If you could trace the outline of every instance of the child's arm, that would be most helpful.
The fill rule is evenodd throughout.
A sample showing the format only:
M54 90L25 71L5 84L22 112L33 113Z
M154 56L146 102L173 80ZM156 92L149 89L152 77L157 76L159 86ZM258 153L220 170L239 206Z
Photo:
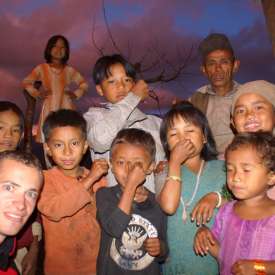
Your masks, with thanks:
M49 219L55 221L59 221L63 218L72 216L81 209L87 204L91 202L91 192L90 188L101 176L107 172L107 162L102 160L97 160L93 163L90 174L86 178L78 183L80 184L71 184L67 186L67 190L65 192L62 188L62 192L57 185L62 183L57 182L56 179L50 178L45 173L45 182L40 198L38 202L38 208L41 213Z
M34 84L35 82L36 81L40 79L41 71L40 73L41 67L41 65L38 65L38 66L34 68L30 74L23 80L22 84L24 88L31 96L35 98L39 98L41 96L41 92L35 88Z
M97 159L95 160L94 160L89 174L81 181L80 182L84 187L87 191L88 190L92 191L91 188L95 182L97 182L103 175L107 174L109 166L107 161L104 159Z
M91 107L84 115L84 117L87 122L87 133L88 131L87 139L92 146L93 150L100 153L103 153L109 150L112 142L118 132L124 127L128 126L127 121L132 113L143 98L144 90L149 89L146 85L146 89L140 84L139 80L133 88L133 92L130 92L125 98L120 101L105 108L97 108ZM146 119L146 115L140 112L138 114L138 120L142 120ZM141 90L141 93L137 92Z
M78 71L71 67L70 67L72 70L72 81L76 83L78 86L78 87L72 94L76 97L74 98L78 99L83 96L86 91L87 93L88 88L88 84L87 83L83 77Z
M57 187L58 184L55 179L45 177L44 186L39 199L38 204L38 208L42 215L46 216L50 220L55 221L59 221L65 217L69 217L72 216L87 204L91 202L91 196L89 192L80 184L72 184L66 191Z
M38 236L33 236L33 240L26 255L24 257L22 261L22 275L35 275L36 273L37 267L37 263L39 251L39 243Z
M129 173L127 178L127 182L126 186L125 186L120 200L118 204L118 208L120 208L125 214L130 215L131 213L132 205L136 191L137 187L143 182L145 181L146 177L146 175L141 165L142 164L135 163Z
M168 175L166 181L162 190L157 198L162 208L167 214L171 215L175 213L178 207L180 200L182 183L181 182L181 164L185 162L188 158L195 150L194 146L190 140L185 140L178 142L172 150L170 155L170 159L168 165Z
M96 194L97 218L103 231L104 231L109 235L115 238L120 238L125 229L131 220L131 216L126 214L117 207L117 195L111 192L113 188L104 187L100 189L96 192Z
M148 238L144 241L144 245L143 243L145 249L148 253L150 255L154 257L160 257L164 255L165 251L164 246L164 242L162 241L158 238Z
M196 234L194 238L194 250L197 255L205 256L209 253L208 252L214 257L217 258L219 253L219 249L220 249L219 243L212 233L207 227L203 226L202 227L198 229Z
M120 197L118 202L115 202L111 192L109 188L103 188L99 190L96 194L97 212L97 216L103 230L112 236L119 239L129 223L131 219L131 212L133 200L135 195L137 186L141 184L145 179L145 174L143 170L140 166L136 164L131 171L128 176L127 183Z
M147 83L143 80L138 80L133 87L131 91L131 92L137 96L141 99L141 101L145 100L148 96L149 95L149 91Z
M275 273L275 261L271 261L253 260L238 260L233 265L231 270L232 274L237 275L259 274L266 275L274 275Z
M214 211L218 204L220 204L219 207L226 203L227 201L228 200L220 195L221 203L219 203L219 198L217 193L213 192L211 192L202 197L195 206L192 211L191 216L191 220L194 221L196 220L197 225L205 224L210 221L213 215Z
M144 245L145 250L152 256L157 257L159 262L164 262L168 254L167 234L167 217L162 211L158 214L160 215L159 217L161 220L160 224L160 228L158 228L158 238L149 238L145 240Z

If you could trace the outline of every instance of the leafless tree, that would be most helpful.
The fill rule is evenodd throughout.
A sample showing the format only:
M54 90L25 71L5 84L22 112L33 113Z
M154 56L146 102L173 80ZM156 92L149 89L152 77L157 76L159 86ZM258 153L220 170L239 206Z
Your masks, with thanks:
M120 48L114 36L107 18L106 11L105 0L102 0L102 10L104 21L105 26L107 31L108 38L114 50L118 53L124 56L134 67L139 75L148 83L153 83L162 82L164 83L176 80L181 76L185 74L190 74L187 70L188 67L192 62L194 58L194 48L192 45L183 56L182 51L178 50L177 53L176 63L168 59L167 54L162 51L158 48L157 41L152 46L147 48L144 53L138 62L132 62L131 53L131 47L129 41L128 44L127 54ZM96 40L95 17L93 21L92 32L92 43L95 48L100 56L107 54L106 50L104 46L99 46ZM151 58L153 53L154 59ZM150 73L150 76L147 74Z
M112 31L107 17L106 10L105 0L102 0L102 12L105 26L107 33L107 38L109 43L114 51L123 56L132 64L140 78L144 79L148 84L157 83L165 83L178 80L185 75L190 75L194 73L188 72L188 68L193 62L195 58L194 53L194 45L190 46L190 48L183 52L184 46L179 47L176 51L176 58L173 59L169 58L167 53L160 49L158 41L152 41L152 45L146 48L139 60L134 62L132 56L132 48L128 40L127 49L123 51ZM105 45L99 45L96 38L96 21L94 16L92 27L92 43L98 54L100 56L108 54ZM151 89L149 94L152 99L156 101L160 115L160 102L158 94Z

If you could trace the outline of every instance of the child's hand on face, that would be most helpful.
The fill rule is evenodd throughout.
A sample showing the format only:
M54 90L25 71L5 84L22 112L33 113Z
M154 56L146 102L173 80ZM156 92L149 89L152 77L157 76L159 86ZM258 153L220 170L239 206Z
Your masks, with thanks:
M186 161L195 151L195 148L192 142L188 139L186 139L179 141L172 149L172 150L170 154L170 161L173 163L180 165Z
M131 92L135 94L135 95L140 97L142 102L144 100L148 97L149 93L149 89L147 83L143 80L138 80L135 84L131 90Z
M148 253L150 255L154 257L156 257L160 255L161 251L161 243L159 239L157 238L147 238L144 242L143 244L145 249Z
M143 171L142 163L137 162L133 164L133 165L130 169L127 180L128 184L130 184L136 188L142 183L144 182L146 178L146 174L144 170Z
M96 181L101 178L104 174L107 174L109 166L107 161L104 159L97 159L95 160L94 160L90 171L90 175L93 177L94 181Z
M213 246L217 244L217 240L214 237L212 233L209 229L209 228L202 226L204 227L199 228L194 238L194 250L197 255L206 256L208 253L211 246Z
M235 262L231 270L232 274L237 275L243 275L256 274L255 272L254 265L254 261L252 260L239 260Z

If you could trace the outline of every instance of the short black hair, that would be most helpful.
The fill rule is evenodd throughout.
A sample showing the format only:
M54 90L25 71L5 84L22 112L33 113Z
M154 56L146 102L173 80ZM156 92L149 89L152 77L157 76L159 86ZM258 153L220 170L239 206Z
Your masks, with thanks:
M19 117L20 125L21 132L23 132L24 128L24 117L23 113L19 107L14 103L7 101L0 101L0 113L2 112L11 111L13 112Z
M70 48L68 40L63 36L61 35L53 35L48 41L46 47L44 51L44 57L47 63L51 63L52 60L51 53L52 48L54 47L59 39L63 40L64 44L66 49L65 54L61 61L64 66L68 62L70 54Z
M60 109L60 110L52 112L48 115L43 125L43 133L45 137L46 142L48 141L52 130L55 128L60 127L64 127L68 126L75 127L80 129L82 133L84 138L86 139L87 134L86 125L87 127L86 122L82 115L78 112L74 110L64 109Z
M167 137L167 133L169 129L173 126L175 118L180 117L189 122L195 125L201 129L206 140L201 153L201 157L206 161L212 160L217 158L217 152L215 142L210 128L206 117L200 110L193 106L193 104L188 101L182 101L172 106L172 107L165 115L162 121L160 129L160 138L167 158L168 160L170 156L170 152Z
M199 47L198 49L203 61L204 62L209 53L210 53L216 50L225 50L231 53L233 61L234 61L235 58L234 51L230 42L228 38L225 34L221 33L212 33L207 36L207 37L203 39L199 45Z
M1 166L1 162L5 160L13 160L23 164L29 167L31 167L37 169L39 173L41 178L41 183L43 180L43 173L42 166L40 162L37 157L30 153L23 151L19 150L15 150L13 151L8 151L0 152L0 164Z
M156 151L156 145L154 139L150 133L138 128L127 128L120 130L112 142L110 151L112 155L112 151L115 145L124 143L128 144L141 146L144 148L151 158L151 161L155 161Z
M99 85L103 80L107 78L111 75L111 70L110 72L111 66L112 66L116 64L121 64L124 68L127 76L130 77L135 80L136 78L136 71L134 67L122 56L118 54L114 54L114 55L107 56L103 56L97 60L95 65L93 69L93 78L95 85Z
M257 132L253 133L244 133L238 134L234 137L232 141L228 146L225 152L225 157L227 160L228 153L236 150L243 147L250 147L254 149L255 150L265 166L268 170L268 171L275 172L275 137L270 133L260 132Z

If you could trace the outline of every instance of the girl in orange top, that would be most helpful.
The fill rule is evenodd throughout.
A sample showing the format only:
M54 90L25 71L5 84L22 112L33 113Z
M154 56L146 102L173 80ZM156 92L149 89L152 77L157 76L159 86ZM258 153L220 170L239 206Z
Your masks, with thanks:
M88 85L85 80L77 70L67 64L70 55L69 42L64 36L58 35L54 35L48 41L44 53L44 55L46 62L35 67L31 73L23 80L23 85L27 92L33 97L43 99L42 109L39 120L38 131L36 138L36 142L43 142L42 126L46 117L51 111L55 111L62 108L65 109L75 109L72 99L78 99L88 90ZM35 81L42 81L43 92L36 89L34 86ZM78 88L72 92L70 92L70 88L72 88L72 84Z

